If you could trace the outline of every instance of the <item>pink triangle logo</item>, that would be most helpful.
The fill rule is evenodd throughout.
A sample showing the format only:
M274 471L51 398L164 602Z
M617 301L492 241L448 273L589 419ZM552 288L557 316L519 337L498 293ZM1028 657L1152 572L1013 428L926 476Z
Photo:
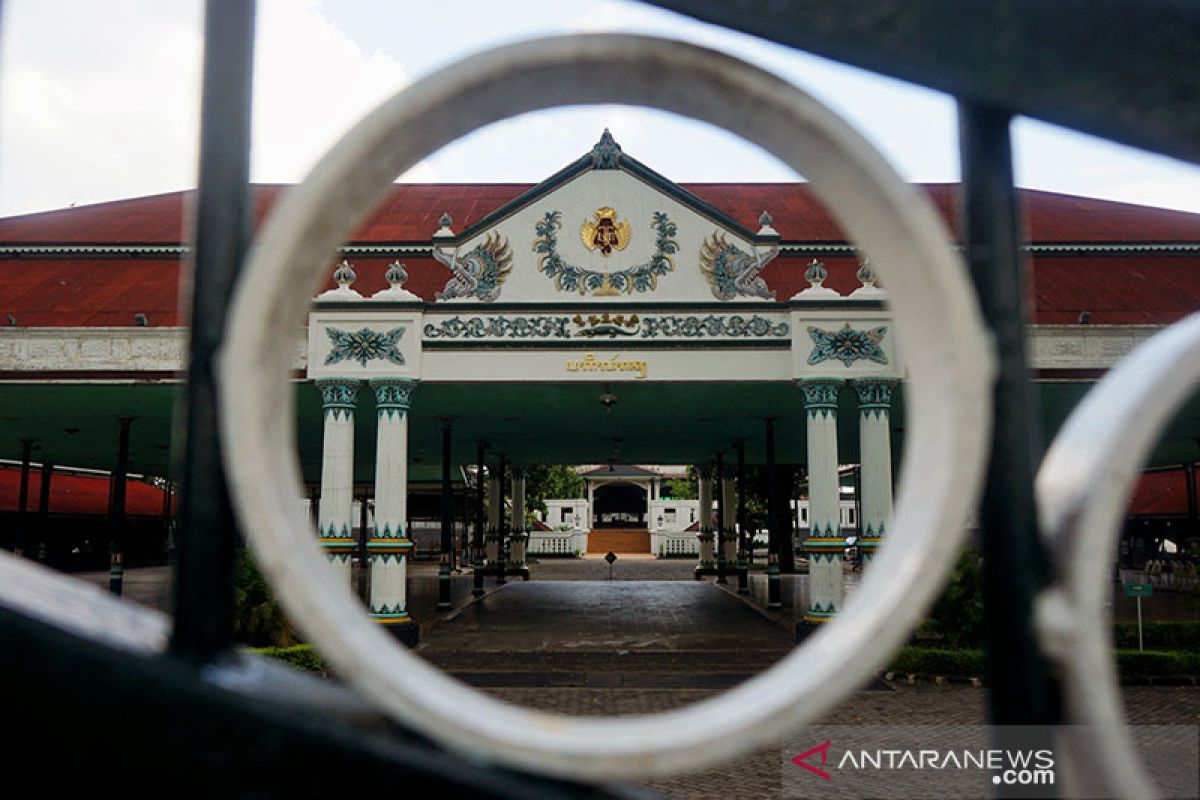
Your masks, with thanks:
M820 768L826 765L828 754L828 750L831 745L831 741L827 741L822 744L817 746L797 755L791 759L792 763L826 780L831 780L831 775ZM820 767L807 763L807 759L819 753L820 755Z

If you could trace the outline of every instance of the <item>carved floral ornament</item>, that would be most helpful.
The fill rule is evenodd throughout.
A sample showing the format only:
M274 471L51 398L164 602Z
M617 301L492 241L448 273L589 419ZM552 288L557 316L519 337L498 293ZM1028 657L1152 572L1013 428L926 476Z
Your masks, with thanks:
M447 250L435 245L432 250L433 257L452 271L454 275L441 291L435 294L435 300L474 297L484 302L492 302L500 296L501 286L512 272L512 253L507 239L496 232L490 232L483 241L463 256L459 257L456 250ZM443 221L448 225L450 216L443 214Z
M363 367L367 366L368 361L377 360L387 361L399 365L405 365L405 358L398 348L398 344L405 331L404 327L397 327L385 332L378 332L365 327L357 331L345 331L329 326L325 331L333 346L325 359L324 364L328 366L347 360L357 361Z
M888 364L889 360L880 345L887 332L887 326L879 326L870 330L860 331L852 328L847 322L841 330L826 330L812 326L808 326L808 332L814 344L813 349L807 361L811 366L829 360L841 361L846 367L850 367L856 360L868 360L881 364Z

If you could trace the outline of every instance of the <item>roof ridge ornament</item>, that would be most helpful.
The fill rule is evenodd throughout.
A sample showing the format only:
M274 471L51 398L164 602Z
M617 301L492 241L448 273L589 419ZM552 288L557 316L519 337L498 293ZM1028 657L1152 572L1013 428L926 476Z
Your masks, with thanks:
M876 273L868 258L864 257L860 263L856 276L860 283L860 287L851 292L850 297L858 299L881 299L886 297L886 292L876 285L877 281Z
M605 128L599 140L593 148L591 154L593 168L599 170L610 170L618 168L623 149L615 141L608 128Z
M337 288L326 291L317 296L316 301L336 301L359 300L365 299L360 293L350 287L358 279L353 266L344 258L335 268L333 272L333 279L337 284Z
M809 287L798 293L793 299L841 298L841 294L833 289L822 286L828 275L828 271L823 262L814 258L809 264L804 274L805 279L809 282Z
M453 220L451 216L448 212L443 212L438 221L439 227L433 235L433 239L448 238L452 238L456 235L452 229Z
M759 221L761 226L756 235L760 237L770 237L778 239L780 235L778 231L772 227L773 219L769 212L765 210L760 214Z
M405 264L396 259L389 264L384 277L390 286L372 295L370 299L381 301L421 301L421 298L403 287L409 277Z

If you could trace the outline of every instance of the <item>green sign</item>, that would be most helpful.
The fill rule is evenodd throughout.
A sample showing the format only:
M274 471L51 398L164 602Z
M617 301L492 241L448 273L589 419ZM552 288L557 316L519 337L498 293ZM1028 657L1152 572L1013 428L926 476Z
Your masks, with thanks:
M1126 596L1135 597L1150 597L1152 594L1152 588L1151 584L1141 583L1127 583L1124 588Z

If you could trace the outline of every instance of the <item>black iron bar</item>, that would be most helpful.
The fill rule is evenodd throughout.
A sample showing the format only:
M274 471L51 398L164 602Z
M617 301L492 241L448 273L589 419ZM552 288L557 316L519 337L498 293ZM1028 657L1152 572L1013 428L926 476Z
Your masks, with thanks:
M451 595L452 585L451 563L453 544L452 464L452 419L445 417L441 419L442 427L441 509L440 559L438 577L438 609L448 609L452 607Z
M1014 112L1200 163L1200 71L1180 67L1200 62L1200 5L1186 2L1146 2L1139 0L1007 0L990 4L957 0L786 0L649 0L653 4L849 64L926 86L977 102L1007 106Z
M116 467L111 476L111 484L109 518L110 524L110 562L109 589L113 594L121 595L123 590L124 562L124 522L126 501L130 427L133 419L127 416L119 417L118 450Z
M961 102L959 120L963 183L963 232L971 274L984 317L996 349L999 369L994 388L994 414L990 453L981 506L987 657L992 721L997 725L1048 724L1061 720L1053 683L1035 637L1032 624L1034 596L1049 578L1050 563L1039 536L1033 481L1042 448L1035 394L1026 356L1026 266L1021 254L1017 203L1012 171L1009 111Z
M177 555L174 579L174 625L169 651L193 662L210 661L231 647L234 606L234 564L240 537L232 510L220 441L215 357L222 340L226 313L250 239L252 206L249 188L251 97L255 11L255 0L208 0L206 5L198 187L191 275L189 373L182 411L186 438L185 447L175 447L183 462L173 473L182 476Z
M30 439L21 439L22 450L17 519L16 523L13 552L17 556L22 556L25 544L26 532L28 525L28 497L31 457L34 440Z

